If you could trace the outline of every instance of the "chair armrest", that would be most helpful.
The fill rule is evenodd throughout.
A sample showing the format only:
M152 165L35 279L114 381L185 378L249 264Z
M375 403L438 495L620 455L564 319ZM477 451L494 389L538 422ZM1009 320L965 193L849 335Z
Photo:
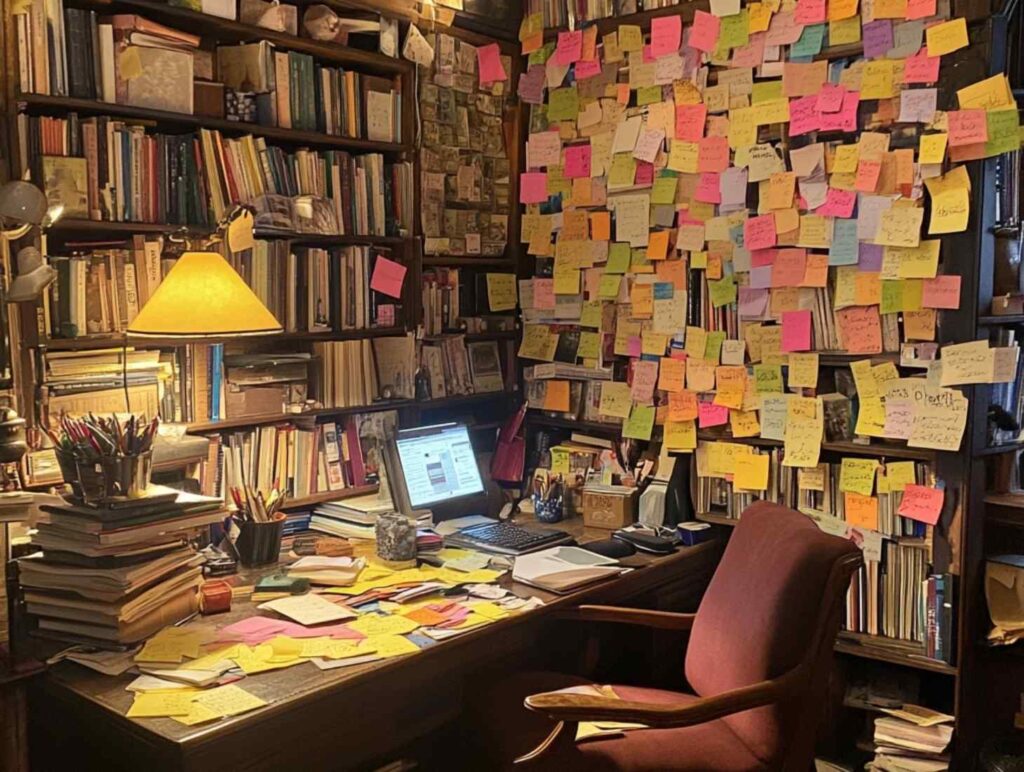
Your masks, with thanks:
M528 696L524 702L525 706L554 720L575 722L606 720L639 723L661 728L690 726L707 722L724 716L775 703L791 694L800 680L802 668L798 666L780 677L725 692L689 703L665 704L647 703L565 692L549 692Z
M592 605L584 605L564 612L561 617L577 621L608 622L637 625L666 630L686 631L691 629L696 615L619 607Z

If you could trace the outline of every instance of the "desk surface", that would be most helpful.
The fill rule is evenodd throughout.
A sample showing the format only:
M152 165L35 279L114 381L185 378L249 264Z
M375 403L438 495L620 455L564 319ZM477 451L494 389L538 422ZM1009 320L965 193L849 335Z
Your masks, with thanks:
M250 734L274 726L303 706L315 712L329 708L331 696L362 693L367 686L371 693L386 699L391 687L413 686L423 673L437 674L494 660L499 650L530 624L539 622L557 611L586 602L617 603L653 590L685 572L705 582L713 569L721 545L714 541L694 547L681 547L675 554L663 557L636 555L626 561L637 569L615 578L566 595L556 595L514 582L507 573L498 583L520 596L539 596L546 604L540 608L514 615L429 647L416 654L372 663L321 671L312 662L246 677L238 685L269 703L266 707L210 724L190 727L166 718L132 720L124 716L134 697L124 688L135 676L108 677L67 661L51 668L43 682L46 695L76 702L75 712L98 708L105 722L136 736L144 735L145 743L170 748L173 755L187 756L205 747L229 734ZM217 628L257 613L252 602L235 603L230 613L194 619L189 625ZM607 537L610 532L583 528L580 521L560 525L575 535L580 543Z

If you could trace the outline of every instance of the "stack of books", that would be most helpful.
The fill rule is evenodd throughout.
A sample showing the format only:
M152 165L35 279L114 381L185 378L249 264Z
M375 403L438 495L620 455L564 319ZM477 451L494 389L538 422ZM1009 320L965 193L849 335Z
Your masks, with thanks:
M310 529L339 537L375 540L375 525L379 516L394 511L395 507L391 500L383 499L376 492L367 495L319 505L315 509L309 525ZM418 524L429 527L432 523L428 512L425 521Z
M19 561L19 575L29 613L37 617L40 636L108 645L130 645L196 612L196 591L202 580L201 557L187 542L194 531L221 521L228 515L220 500L157 487L144 499L119 501L102 507L74 504L44 505L31 542L42 551Z
M949 757L946 752L953 735L953 717L914 705L904 705L901 709L884 711L891 714L875 720L874 732L875 758L867 765L866 769L890 772L940 772L949 768Z

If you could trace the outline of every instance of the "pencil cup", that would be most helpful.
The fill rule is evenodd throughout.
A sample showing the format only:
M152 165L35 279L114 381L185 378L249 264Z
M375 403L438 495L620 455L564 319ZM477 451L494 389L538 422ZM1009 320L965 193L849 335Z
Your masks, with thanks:
M144 496L150 483L152 467L152 452L148 451L140 454L104 457L94 460L76 459L76 468L82 496L85 502L91 504L100 504L112 498L140 498Z
M537 520L546 523L559 523L563 518L563 500L562 496L558 496L548 499L535 495L532 497L534 508L534 513Z
M240 562L247 567L259 566L277 562L279 559L285 518L268 522L242 521L239 525L239 535L235 543L236 548Z
M396 513L380 515L375 525L376 552L379 557L389 561L401 561L415 559L417 550L416 537L416 523L408 518Z
M93 464L83 463L82 474L79 470L79 465L74 454L69 452L57 451L56 455L64 482L72 488L72 495L78 501L82 502L100 497L102 493L102 477ZM86 487L91 488L87 497Z

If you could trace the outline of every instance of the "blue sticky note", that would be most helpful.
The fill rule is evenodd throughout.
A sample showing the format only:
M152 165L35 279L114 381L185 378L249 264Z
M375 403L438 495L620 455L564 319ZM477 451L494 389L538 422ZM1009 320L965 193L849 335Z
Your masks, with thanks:
M666 300L671 299L674 295L674 285L670 282L655 282L653 289L653 300Z
M829 250L829 265L832 266L857 264L859 255L857 233L857 220L837 218L834 220L832 240Z

